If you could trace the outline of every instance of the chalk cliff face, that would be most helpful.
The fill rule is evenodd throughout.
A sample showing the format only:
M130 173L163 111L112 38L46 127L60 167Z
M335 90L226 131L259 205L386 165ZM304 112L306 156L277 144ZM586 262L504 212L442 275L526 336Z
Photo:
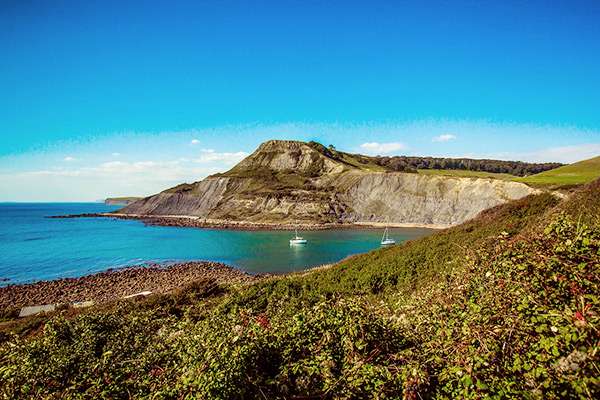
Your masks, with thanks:
M383 171L369 163L368 158L329 150L317 144L288 141L270 141L264 143L252 154L226 173L214 175L194 184L183 184L135 202L118 212L147 216L193 216L210 219L231 219L255 222L290 222L296 219L307 222L320 223L345 221L350 222L376 222L436 225L455 225L473 217L482 210L501 203L528 195L536 191L525 184L494 179L462 178Z
M397 173L371 173L361 179L346 192L348 200L353 206L353 210L342 217L351 221L372 222L398 222L435 225L456 225L474 217L481 211L506 201L520 198L532 193L532 189L520 183L489 179L463 178Z

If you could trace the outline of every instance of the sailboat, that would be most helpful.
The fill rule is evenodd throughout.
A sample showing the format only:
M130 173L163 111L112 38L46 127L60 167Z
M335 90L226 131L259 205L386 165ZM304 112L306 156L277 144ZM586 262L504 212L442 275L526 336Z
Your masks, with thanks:
M383 246L395 244L396 242L395 240L388 237L388 229L386 226L384 233L382 237L381 244Z
M307 242L307 240L303 238L298 236L297 227L297 222L296 220L295 231L295 237L291 239L290 240L290 245L299 244L306 244Z

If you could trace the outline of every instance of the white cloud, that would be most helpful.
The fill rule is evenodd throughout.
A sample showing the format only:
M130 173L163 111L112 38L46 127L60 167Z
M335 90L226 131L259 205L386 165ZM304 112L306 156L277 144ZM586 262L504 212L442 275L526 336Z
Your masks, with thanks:
M432 142L443 142L458 138L456 136L449 134L444 134L433 138L432 137Z
M194 139L192 139L190 143L192 145L196 145L200 143L200 140Z
M119 157L120 155L120 153L116 152L115 151L112 155L116 157Z
M67 162L71 162L80 161L80 160L69 156L65 158L64 159L63 161Z
M179 158L179 161L184 162L189 162L190 160L191 159L187 158L181 157L183 158Z
M199 163L219 163L227 165L231 165L235 164L239 162L250 154L245 152L241 151L236 153L208 153L204 155L200 156L200 158L193 160Z
M401 142L381 143L374 142L370 143L366 142L360 146L360 150L367 154L389 154L396 151L409 149L405 144Z
M112 162L104 163L101 165L101 167L106 168L117 168L125 166L129 164L121 161L114 161L116 162ZM84 170L88 168L83 168Z
M71 191L73 187L78 187L77 193L71 193L70 201L93 201L100 198L124 196L147 196L184 182L196 182L211 174L222 171L219 167L208 165L184 168L179 165L179 161L142 161L131 163L119 161L102 163L97 166L74 169L51 169L9 174L0 173L0 191L1 201L21 201L23 197L31 201L64 201L64 193Z
M208 149L202 148L201 151L205 153L214 153L214 150L212 149Z

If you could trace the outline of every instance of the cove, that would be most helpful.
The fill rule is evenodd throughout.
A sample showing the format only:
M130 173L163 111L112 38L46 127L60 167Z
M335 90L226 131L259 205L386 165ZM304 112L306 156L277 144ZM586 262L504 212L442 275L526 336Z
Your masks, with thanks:
M55 215L95 213L116 210L119 206L106 206L95 203L1 203L0 211L0 284L8 284L80 276L109 269L154 262L199 261L213 261L222 262L255 273L286 273L310 268L339 261L349 256L379 248L383 229L343 229L299 232L309 243L290 247L289 240L295 233L288 231L239 231L153 226L145 226L140 221L97 218L49 219L44 216ZM389 234L397 243L432 233L436 230L421 228L392 228Z

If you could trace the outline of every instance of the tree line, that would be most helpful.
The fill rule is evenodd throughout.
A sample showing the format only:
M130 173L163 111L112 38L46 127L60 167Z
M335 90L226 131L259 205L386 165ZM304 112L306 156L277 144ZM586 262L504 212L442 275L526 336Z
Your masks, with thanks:
M558 168L564 164L554 162L552 163L530 163L519 161L509 161L485 159L453 158L422 157L408 156L379 156L371 157L358 154L346 154L364 164L373 163L391 170L404 172L415 173L420 169L456 170L477 171L495 173L504 173L519 176L527 176ZM309 145L324 155L333 159L343 161L342 153L336 150L333 145L326 147L316 142L311 141Z

